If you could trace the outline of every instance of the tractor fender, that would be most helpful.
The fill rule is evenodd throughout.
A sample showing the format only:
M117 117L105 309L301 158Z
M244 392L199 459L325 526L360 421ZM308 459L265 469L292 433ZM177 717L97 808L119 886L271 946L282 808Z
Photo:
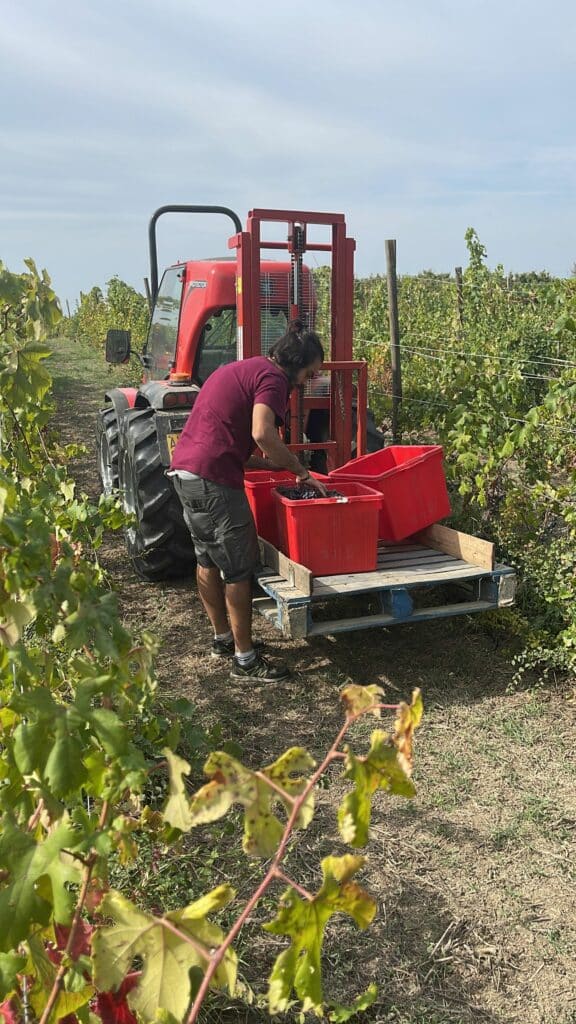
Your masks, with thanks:
M106 404L112 404L116 412L119 420L125 412L125 411L134 407L138 393L138 389L133 387L126 387L122 388L115 388L105 392L104 396Z
M176 393L182 401L182 405L186 405L190 411L200 390L199 385L192 383L184 385L180 383L175 385L168 381L148 381L140 386L134 405L137 410L150 407L157 410L164 410L167 405L167 396Z

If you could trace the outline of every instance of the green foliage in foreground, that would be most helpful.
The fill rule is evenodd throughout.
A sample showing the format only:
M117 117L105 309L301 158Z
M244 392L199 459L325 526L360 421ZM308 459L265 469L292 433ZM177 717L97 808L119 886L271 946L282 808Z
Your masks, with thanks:
M363 929L373 920L377 905L355 880L365 861L356 853L324 858L319 892L309 892L283 871L287 846L313 819L315 788L328 767L340 764L352 787L338 816L342 838L356 848L365 845L373 798L378 791L411 797L412 736L423 715L418 690L410 705L382 705L379 687L348 686L342 693L344 724L318 767L308 751L294 747L260 771L244 766L230 749L213 753L205 764L207 783L194 795L186 786L191 764L177 753L181 720L192 710L181 700L161 719L155 714L154 641L146 632L134 637L120 622L116 597L107 587L96 556L104 530L124 521L114 500L92 506L67 477L63 464L73 451L61 449L48 433L50 380L45 368L44 332L54 327L60 313L48 281L29 263L29 274L0 278L0 415L3 423L0 462L0 835L0 1014L6 1020L92 1024L96 1021L193 1022L213 989L241 995L234 942L255 906L272 886L284 890L268 932L288 937L269 978L268 1003L271 1014L296 1007L322 1014L327 1008L320 958L326 925L335 914L347 914ZM221 819L237 804L244 811L244 848L248 856L265 860L257 887L246 903L237 907L233 885L226 883L174 910L144 909L109 884L116 866L132 864L137 855L135 836L143 833L167 849L178 843L183 833ZM359 717L395 711L391 732L375 731L366 754L344 742ZM332 1006L330 1019L341 1022L372 1004L376 991L372 985L348 1007ZM162 810L150 798L151 778L163 781Z

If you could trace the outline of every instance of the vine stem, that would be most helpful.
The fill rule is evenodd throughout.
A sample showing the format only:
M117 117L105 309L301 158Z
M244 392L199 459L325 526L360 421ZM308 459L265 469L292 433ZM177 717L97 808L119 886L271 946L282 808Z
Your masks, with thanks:
M3 401L12 417L15 426L17 431L24 443L29 457L32 458L32 451L27 437L21 425L15 412L5 397L4 397Z
M278 867L275 872L275 877L278 879L283 881L301 895L305 899L310 902L315 898L311 893L298 883L292 879L280 869Z
M287 802L292 808L296 799L289 794L279 785L267 776L261 771L255 771L254 774L270 788L278 794L284 802Z
M332 761L338 759L338 748L351 725L361 716L384 705L375 704L355 714L347 715L345 721L331 747L299 796L295 798L277 851L264 877L252 895L219 947L212 955L207 969L185 1024L194 1024L197 1020L203 1002L209 989L215 973L231 945L241 930L254 908L273 881L279 877L289 880L278 867L285 854L287 845L296 821L302 808L319 779ZM389 709L397 709L399 705L391 705ZM310 899L310 894L306 893L306 898ZM290 880L289 885L295 884Z
M202 943L181 930L165 917L155 918L155 923L158 922L165 928L181 939L185 941L194 948L198 955L208 962L210 961L211 957L210 949Z
M41 797L36 807L27 824L27 831L33 831L38 823L44 809L44 801Z
M65 976L68 970L67 962L72 949L86 899L93 870L98 858L94 851L86 860L81 887L74 913L65 949L51 990L38 1024L47 1024L62 989ZM104 801L102 807L98 824L99 829L103 828L108 815L109 806L108 801Z

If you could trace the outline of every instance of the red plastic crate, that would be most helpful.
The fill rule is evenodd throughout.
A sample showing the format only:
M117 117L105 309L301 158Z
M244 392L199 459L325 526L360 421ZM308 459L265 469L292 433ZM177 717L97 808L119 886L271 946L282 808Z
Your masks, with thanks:
M295 486L295 474L287 471L251 470L244 473L245 491L256 525L258 535L271 543L278 548L279 542L276 507L272 492L274 488L280 484ZM318 479L328 481L328 477L318 474L312 474Z
M450 505L443 468L443 450L441 446L407 446L390 446L377 452L354 459L328 474L336 487L343 480L354 480L376 489L383 495L378 533L380 540L399 541L437 522L451 513Z
M377 491L357 482L339 481L337 488L346 499L324 498L305 500L291 500L273 490L273 497L276 503L281 550L293 560L306 567L315 575L328 575L341 573L371 571L377 567L378 524L381 496Z

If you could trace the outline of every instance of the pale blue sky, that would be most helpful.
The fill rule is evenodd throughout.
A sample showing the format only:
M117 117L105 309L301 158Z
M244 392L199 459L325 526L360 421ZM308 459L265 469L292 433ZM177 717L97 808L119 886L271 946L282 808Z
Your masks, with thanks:
M357 271L364 274L384 271L384 238L398 238L398 271L448 270L465 261L464 230L473 225L488 249L489 260L511 270L544 269L567 276L576 257L576 116L576 5L573 0L434 0L271 0L215 0L99 0L98 4L65 0L0 0L0 257L15 271L29 254L50 271L58 294L73 303L79 292L116 274L140 288L147 271L147 222L155 208L166 203L208 203L232 206L243 220L251 206L344 211L357 245ZM161 231L160 263L225 252L227 222L170 222Z

